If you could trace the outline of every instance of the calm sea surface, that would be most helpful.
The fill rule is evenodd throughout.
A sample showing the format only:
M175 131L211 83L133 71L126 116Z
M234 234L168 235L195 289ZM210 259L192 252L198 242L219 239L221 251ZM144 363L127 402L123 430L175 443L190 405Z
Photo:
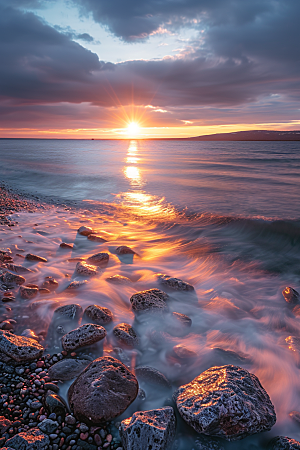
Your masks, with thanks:
M131 194L146 194L155 197L155 201L165 201L180 209L187 208L190 212L251 217L261 216L269 218L300 219L300 142L195 142L173 141L105 141L70 140L0 140L0 179L30 194L55 198L62 201L77 201L85 199L110 202L140 201Z

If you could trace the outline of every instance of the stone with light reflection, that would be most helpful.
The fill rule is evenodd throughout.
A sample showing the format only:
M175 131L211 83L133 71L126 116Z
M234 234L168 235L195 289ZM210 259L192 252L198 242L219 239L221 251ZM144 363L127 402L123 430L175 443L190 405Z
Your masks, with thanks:
M130 247L126 246L120 246L115 250L116 254L121 255L131 254L135 254L135 253Z
M282 292L284 299L285 297L286 302L290 304L294 304L298 303L300 297L298 292L294 289L290 287L286 287Z
M35 340L27 337L15 335L7 331L0 330L0 361L12 363L19 363L24 362L31 361L38 358L42 355L44 348Z
M169 288L180 291L194 291L194 287L190 284L178 278L172 277L168 275L159 273L155 275L161 284L166 286Z
M100 267L104 267L108 264L109 260L109 254L105 253L96 253L98 254L93 255L87 259L87 263L96 266Z
M85 422L90 422L94 424L99 424L106 421L111 420L123 413L134 400L138 393L138 383L136 378L125 365L116 359L111 357L102 357L93 361L79 376L70 387L68 392L69 404L76 418Z
M278 436L271 440L268 447L269 450L300 450L300 442L290 438L283 436Z
M83 226L81 226L77 231L80 235L87 236L91 234L93 234L93 229L89 227Z
M85 276L96 276L97 274L97 267L94 265L88 264L84 262L79 262L76 264L76 268L75 270L78 275Z
M84 346L91 345L105 338L106 334L105 328L99 325L93 324L85 324L87 325L82 325L66 334L62 338L62 346L65 351L73 351Z
M45 450L49 448L50 442L49 437L37 428L32 429L18 434L6 441L6 446L13 449L18 450Z
M270 430L277 420L274 407L267 393L256 376L239 367L231 365L209 368L189 383L180 387L173 396L180 414L184 420L198 432L207 435L219 437L229 440L239 440L256 433Z
M175 437L176 425L176 421L173 408L171 407L165 407L156 410L140 411L134 413L133 416L126 419L121 422L120 430L120 434L123 446L125 450L139 450L143 449L162 450L169 449Z
M96 242L103 243L108 241L102 237L102 236L94 234L89 234L87 238L91 241Z
M134 311L138 313L147 312L164 312L168 310L168 305L167 307L166 301L170 297L166 293L158 289L148 289L150 290L141 291L133 295L130 299L131 304Z

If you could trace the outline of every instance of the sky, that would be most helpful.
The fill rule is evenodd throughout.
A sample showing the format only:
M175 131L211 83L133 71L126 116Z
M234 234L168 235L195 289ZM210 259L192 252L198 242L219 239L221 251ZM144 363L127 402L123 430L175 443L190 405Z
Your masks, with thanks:
M184 137L252 129L267 129L290 130L300 129L300 25L300 0L26 0L0 0L0 137L75 138L121 138Z

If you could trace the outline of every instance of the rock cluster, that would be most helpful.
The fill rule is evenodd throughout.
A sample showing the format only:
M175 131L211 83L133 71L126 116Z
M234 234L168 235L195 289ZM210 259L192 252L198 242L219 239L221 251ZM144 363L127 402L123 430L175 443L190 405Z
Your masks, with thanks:
M212 367L204 372L189 383L179 388L173 396L180 414L184 420L198 432L203 434L222 437L227 440L237 440L259 432L270 430L276 421L275 410L267 393L261 385L257 377L246 370L236 366L227 365L219 367Z

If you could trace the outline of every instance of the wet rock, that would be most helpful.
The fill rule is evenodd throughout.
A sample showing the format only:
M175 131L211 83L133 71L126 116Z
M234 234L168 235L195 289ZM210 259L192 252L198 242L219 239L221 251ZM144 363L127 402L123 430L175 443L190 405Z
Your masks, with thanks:
M84 262L78 262L76 265L76 267L75 272L79 275L84 276L88 276L88 277L97 275L97 268L95 265L91 265Z
M221 437L228 440L238 440L259 432L270 430L276 421L275 410L267 393L263 388L256 376L237 366L226 365L208 369L189 383L181 387L174 393L173 397L182 418L198 432L203 434Z
M105 328L99 325L93 324L87 324L79 327L73 330L66 334L62 338L62 345L64 350L69 351L73 351L79 348L89 345L93 344L105 338L106 334Z
M128 406L133 402L137 395L138 391L138 383L135 377L126 366L116 359L111 357L103 357L95 360L80 374L70 387L68 393L69 403L77 419L95 424L110 420L118 416L127 409Z
M181 344L179 344L173 347L173 352L175 356L179 359L183 361L187 361L189 360L196 359L197 355L197 353Z
M161 372L154 368L147 366L140 366L135 368L135 374L139 381L148 383L149 384L156 386L160 386L165 388L169 388L171 387L170 383L166 377Z
M53 314L49 327L47 335L47 339L48 345L53 346L60 348L61 342L61 336L67 333L77 327L81 318L83 314L82 307L78 304L69 304L56 308Z
M77 377L87 366L91 361L66 358L56 363L48 369L48 375L51 380L67 381Z
M176 312L173 312L170 318L170 320L166 328L166 331L172 335L181 337L188 333L192 324L192 320L187 315Z
M38 428L43 432L47 434L51 434L55 432L59 425L57 421L55 421L45 418L42 422L38 424Z
M130 247L126 246L119 246L115 251L117 255L121 255L132 254L134 255L135 253Z
M55 278L50 276L46 276L44 281L41 287L45 289L47 289L51 291L55 291L59 285L59 284Z
M165 407L160 409L135 412L132 417L126 419L121 422L120 430L120 434L123 446L125 450L139 450L143 449L162 450L170 449L175 436L176 426L176 421L173 409L172 407Z
M69 243L62 242L59 247L62 249L71 250L74 248L74 244L73 243L69 244Z
M289 417L294 420L300 424L300 412L298 411L292 411L289 413Z
M92 233L93 235L93 231L92 228L83 226L81 226L77 231L80 235L87 236L91 235Z
M111 311L107 308L96 305L91 305L86 308L84 312L84 316L93 322L100 325L104 325L110 323L113 319L113 315Z
M76 279L72 281L66 289L72 291L72 290L76 290L87 284L89 282L86 280L76 280Z
M126 323L121 323L114 327L113 332L113 333L115 337L119 342L131 347L135 347L138 346L139 342L138 336L132 326Z
M20 265L11 264L7 264L7 269L18 274L33 273L33 271L27 268Z
M132 281L128 278L124 276L118 275L119 274L106 278L106 281L113 284L120 285L132 284Z
M47 410L49 414L55 413L57 417L60 416L64 417L67 413L68 412L68 408L64 400L56 393L50 390L48 390L45 399L45 407Z
M36 340L21 336L14 335L7 331L0 330L0 360L4 362L17 362L17 363L29 361L39 358L42 354L44 349Z
M14 328L14 324L9 321L10 320L5 320L0 323L0 329L3 330L13 330Z
M239 351L235 351L218 347L211 347L212 351L217 354L219 359L224 359L224 362L240 363L246 364L247 363L251 363L253 358L249 355Z
M141 312L163 312L167 311L168 307L165 301L170 297L166 293L158 289L150 289L148 290L142 291L135 294L130 298L131 305L133 310L138 313Z
M89 234L88 236L88 240L101 243L107 242L108 241L101 236L94 234Z
M282 436L278 436L271 440L268 447L268 450L300 450L300 442L290 438Z
M11 287L19 286L25 283L25 278L21 276L10 272L7 272L1 276L1 282L6 286L10 288Z
M168 287L169 288L180 291L194 291L194 287L190 284L178 278L172 277L168 275L159 273L160 274L156 274L157 277L159 282L163 285Z
M54 312L54 316L58 318L61 318L70 320L77 324L79 320L80 320L83 314L83 310L80 304L69 304L57 308Z
M299 302L300 296L298 292L294 289L290 287L286 287L282 292L283 296L287 303L291 304L295 304Z
M35 334L33 330L29 329L25 329L21 334L21 336L25 336L25 337L33 339L37 341L39 340L38 336Z
M25 256L26 261L27 260L33 262L47 262L47 259L37 255L31 254L30 253Z
M12 422L3 416L0 416L0 436L1 436L11 427L12 423Z
M109 254L105 253L98 253L93 255L87 259L88 264L91 264L95 266L102 267L106 267L109 261Z
M37 428L33 428L25 432L22 432L7 440L5 445L12 448L16 450L48 450L50 443L50 438Z
M27 300L35 298L39 291L39 289L34 287L24 286L20 286L20 297Z

